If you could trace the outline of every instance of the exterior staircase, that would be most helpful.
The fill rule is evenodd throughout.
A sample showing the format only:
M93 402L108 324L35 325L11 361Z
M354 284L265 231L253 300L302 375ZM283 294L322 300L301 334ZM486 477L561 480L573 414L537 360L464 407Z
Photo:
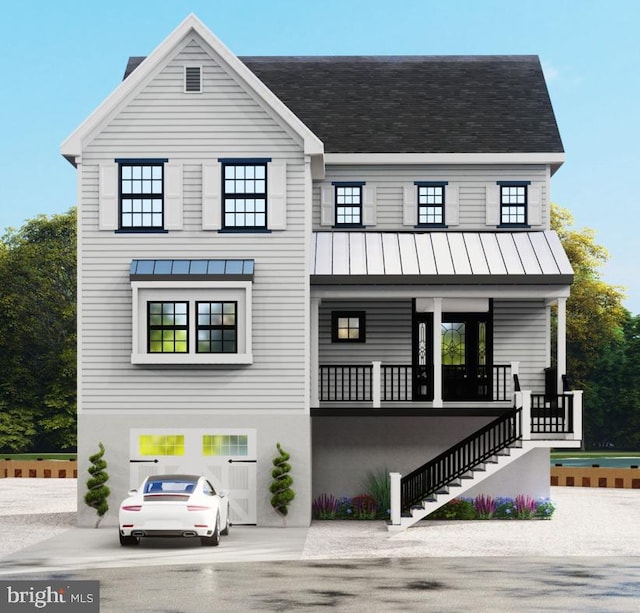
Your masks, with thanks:
M404 477L396 473L391 473L391 521L388 527L389 531L399 531L408 528L445 504L523 455L531 449L527 443L523 445L522 426L522 406L510 410Z
M412 526L452 500L461 496L467 491L534 449L536 445L530 441L520 441L505 448L467 471L418 503L414 504L401 515L399 524L387 524L390 532L402 531Z

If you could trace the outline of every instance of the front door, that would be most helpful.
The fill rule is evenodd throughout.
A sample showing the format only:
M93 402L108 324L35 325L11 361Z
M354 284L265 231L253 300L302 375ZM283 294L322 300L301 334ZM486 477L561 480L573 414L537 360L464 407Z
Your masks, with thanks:
M485 314L478 315L461 313L443 315L441 326L442 352L442 381L443 399L448 401L489 400L491 366L489 362L490 349L489 320Z
M490 399L491 381L491 319L489 314L453 313L446 313L442 315L441 332L442 378L442 396L444 401L477 401ZM415 313L413 331L413 401L433 401L433 313Z

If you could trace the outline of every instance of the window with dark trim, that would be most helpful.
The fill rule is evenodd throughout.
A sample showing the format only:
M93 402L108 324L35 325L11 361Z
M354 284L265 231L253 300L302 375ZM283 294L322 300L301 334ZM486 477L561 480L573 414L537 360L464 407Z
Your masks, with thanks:
M148 353L188 353L188 302L182 302L148 301L147 307Z
M197 322L197 353L237 353L237 302L232 301L216 302L196 302Z
M418 225L443 225L445 218L444 212L445 202L445 189L446 183L416 183L418 191Z
M362 211L363 189L362 184L357 184L335 184L335 225L338 226L354 227L362 225Z
M142 161L138 162L119 162L120 210L120 229L127 230L163 229L164 225L163 210L164 185L163 176L163 162L147 162Z
M332 342L365 342L366 334L366 320L364 311L334 311L332 314Z
M523 225L527 224L527 184L504 184L500 184L500 225Z
M223 227L227 229L267 229L267 163L233 162L235 163L223 163Z

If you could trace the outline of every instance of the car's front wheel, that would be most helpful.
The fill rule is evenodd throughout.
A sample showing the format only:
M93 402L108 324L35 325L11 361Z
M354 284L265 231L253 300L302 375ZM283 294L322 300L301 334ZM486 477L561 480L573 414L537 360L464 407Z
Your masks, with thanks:
M119 538L121 547L122 546L134 546L138 545L140 540L139 537L131 536L125 536L119 533Z
M220 541L220 521L219 514L216 518L215 527L214 531L212 535L208 537L206 536L200 537L201 545L206 546L218 546Z

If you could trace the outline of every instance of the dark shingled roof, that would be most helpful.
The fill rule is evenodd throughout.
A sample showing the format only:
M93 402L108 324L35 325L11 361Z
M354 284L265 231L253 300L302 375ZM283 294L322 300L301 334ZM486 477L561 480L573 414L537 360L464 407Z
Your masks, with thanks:
M241 61L295 113L324 144L327 153L562 153L563 147L538 56L403 56L357 57L328 56L324 57L240 57ZM136 68L144 58L130 58L125 77Z

